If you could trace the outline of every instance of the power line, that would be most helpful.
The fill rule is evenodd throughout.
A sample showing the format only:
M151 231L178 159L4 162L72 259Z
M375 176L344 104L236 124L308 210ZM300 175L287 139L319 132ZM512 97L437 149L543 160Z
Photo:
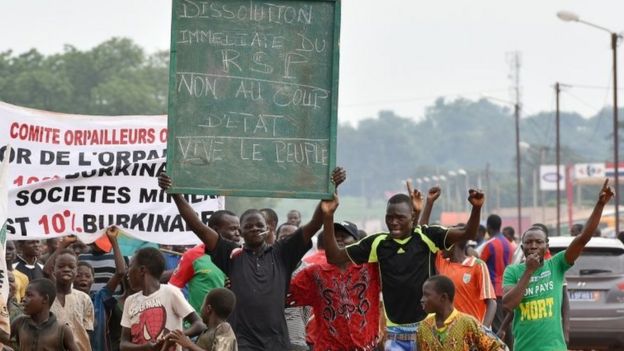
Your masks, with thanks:
M595 115L599 113L602 108L604 108L604 106L599 109L598 109L593 105L587 102L581 98L572 93L568 91L562 90L564 93L576 101L587 107L592 110L593 114ZM598 112L593 112L593 111L597 111Z
M340 104L340 108L349 107L368 106L389 103L408 103L418 101L434 99L441 98L445 98L464 95L481 95L487 92L496 92L505 91L508 89L494 89L492 90L486 90L466 92L451 93L440 95L436 95L417 97L401 99L383 100L364 102L360 103L346 104Z
M571 87L583 89L605 90L610 90L612 89L611 85L605 86L586 85L582 84L565 84ZM618 90L624 90L624 88L618 88Z

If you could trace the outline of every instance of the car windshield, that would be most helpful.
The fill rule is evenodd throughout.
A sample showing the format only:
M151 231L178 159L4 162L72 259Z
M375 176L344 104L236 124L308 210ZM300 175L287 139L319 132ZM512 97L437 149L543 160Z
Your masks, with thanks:
M567 275L585 275L608 274L624 274L624 253L621 249L601 248L586 248L581 255L567 273ZM554 250L551 248L553 255L560 250Z

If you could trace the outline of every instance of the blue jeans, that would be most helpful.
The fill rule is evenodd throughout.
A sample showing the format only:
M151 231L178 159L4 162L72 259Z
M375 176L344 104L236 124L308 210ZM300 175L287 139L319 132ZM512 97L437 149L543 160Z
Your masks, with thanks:
M407 324L399 326L389 326L386 328L387 334L387 339L384 345L384 351L417 351L416 334L418 329L419 323L414 323L412 324Z

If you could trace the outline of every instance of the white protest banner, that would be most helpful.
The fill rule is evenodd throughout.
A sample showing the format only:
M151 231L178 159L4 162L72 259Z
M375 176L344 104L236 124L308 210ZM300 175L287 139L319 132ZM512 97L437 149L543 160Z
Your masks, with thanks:
M0 164L0 329L9 334L10 334L10 318L8 310L9 285L7 272L6 253L6 226L8 202L8 172L9 164L7 158L11 150L10 146L6 147L5 146L4 159ZM4 345L0 343L0 348L4 349Z
M124 229L125 233L138 239L164 244L193 244L199 241L187 228L171 198L158 188L156 176L165 168L167 128L167 116L92 116L63 114L23 108L0 102L0 155L9 143L13 149L10 154L8 224L9 239L46 238L74 233L86 242L91 242L101 235L107 226L116 225ZM223 208L223 198L203 195L185 196L204 222L216 210Z
M9 163L6 156L10 155L11 150L11 146L5 146L4 150L2 162L0 164L0 228L4 225L8 217L8 196L9 178L8 171Z

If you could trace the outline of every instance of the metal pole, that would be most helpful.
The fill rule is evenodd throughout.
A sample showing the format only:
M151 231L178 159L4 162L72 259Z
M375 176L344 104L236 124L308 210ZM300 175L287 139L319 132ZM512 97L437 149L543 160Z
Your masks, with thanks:
M519 122L520 116L520 107L518 102L514 106L515 125L516 145L516 167L517 189L517 204L518 232L522 234L522 206L521 184L520 151L520 126Z
M560 223L561 215L560 211L561 207L560 200L560 180L561 182L560 173L560 85L557 81L555 85L556 99L556 170L557 174L556 193L557 198L556 199L556 222L557 236L561 236Z
M470 187L468 179L468 174L467 171L464 175L465 179L465 192L467 192L470 188ZM470 213L469 204L466 200L465 205L465 211Z
M615 198L615 229L616 235L620 233L619 208L619 140L618 131L619 127L618 122L618 96L617 73L617 48L618 34L613 32L611 35L611 43L613 55L613 104L614 102L613 110L613 133L615 174L614 178Z
M486 194L490 193L493 194L494 192L494 188L490 186L490 166L489 162L486 162L485 175L485 188ZM481 212L487 215L490 213L490 207L487 201L486 201L484 205L484 210Z

